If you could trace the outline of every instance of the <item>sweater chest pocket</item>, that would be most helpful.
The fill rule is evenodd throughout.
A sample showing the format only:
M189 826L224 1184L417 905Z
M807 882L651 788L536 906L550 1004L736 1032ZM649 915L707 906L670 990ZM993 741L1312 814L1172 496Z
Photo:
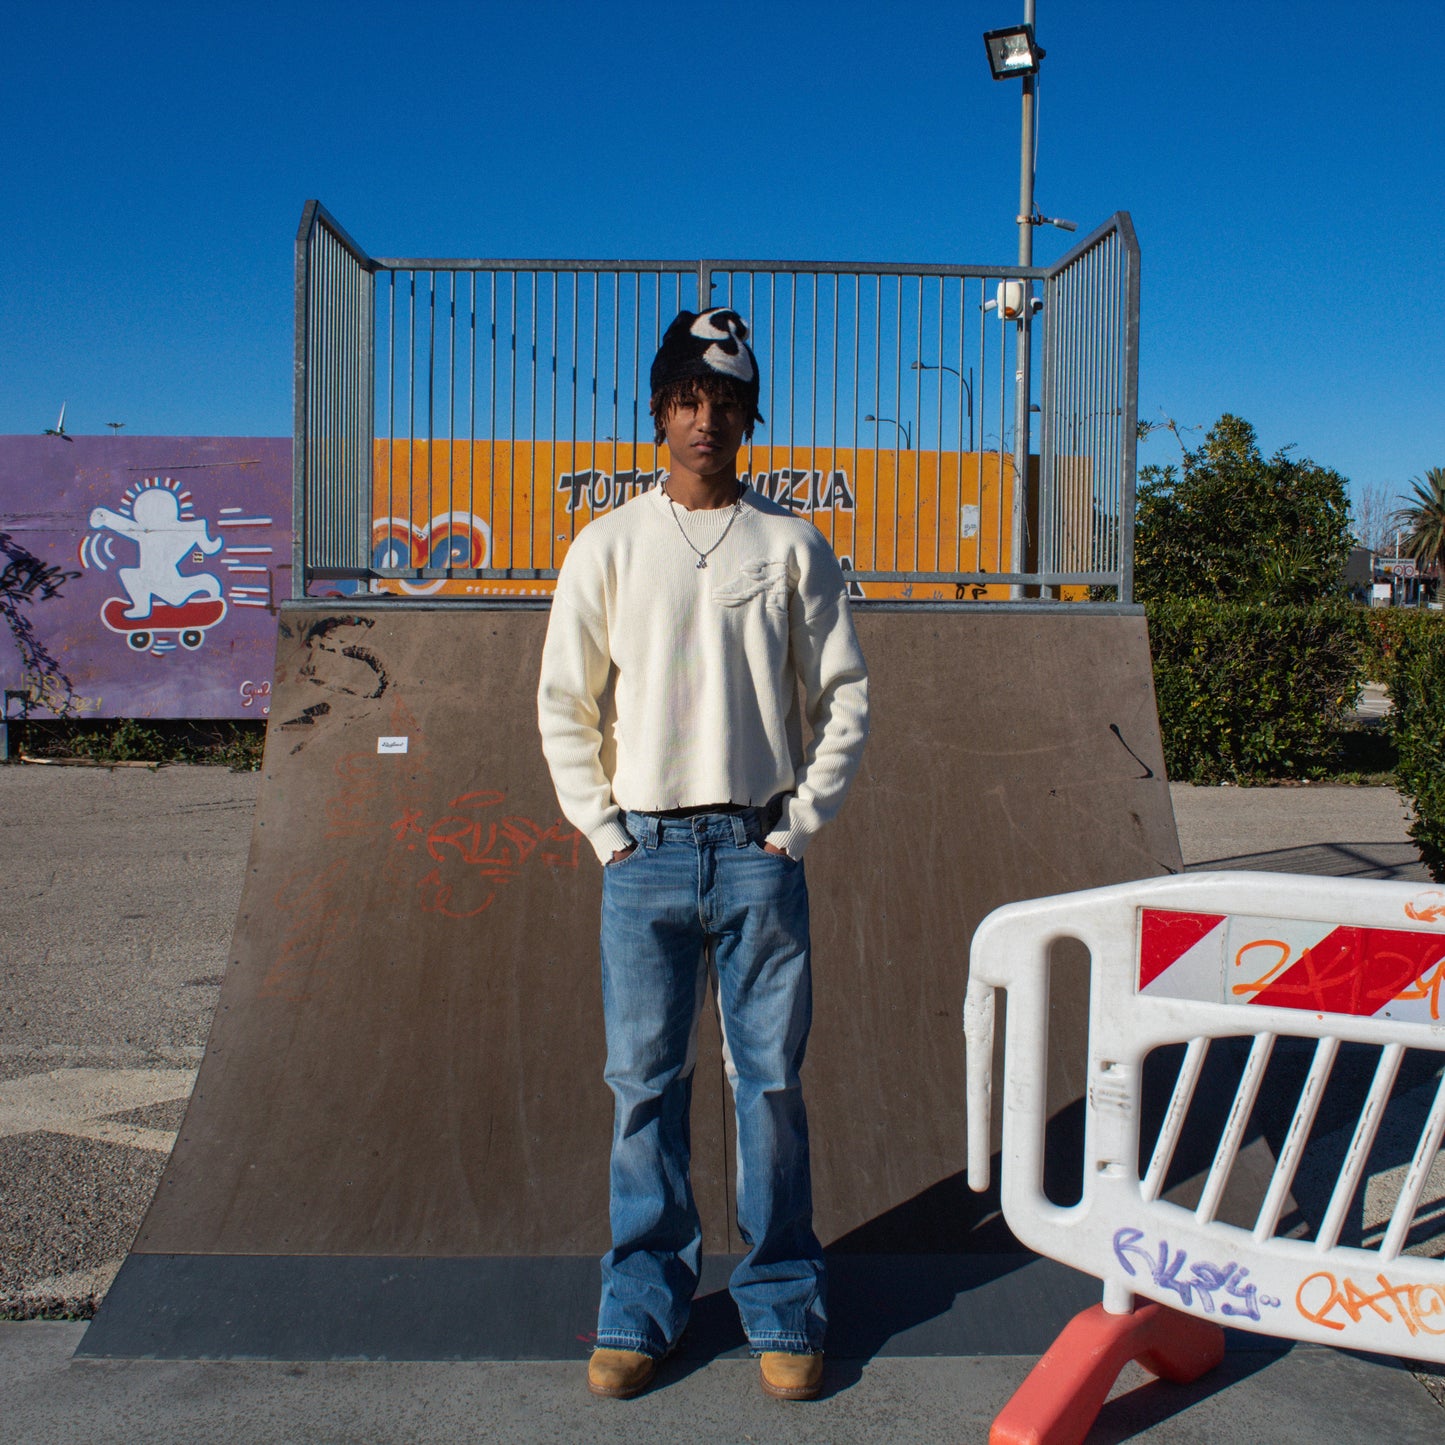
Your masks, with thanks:
M758 561L745 563L730 577L714 583L711 593L714 603L727 612L737 613L740 619L756 615L772 624L779 620L786 630L791 595L798 579L788 560Z
M751 660L750 668L763 667L771 672L782 664L789 647L789 608L794 580L787 560L746 563L732 576L715 582L710 595L719 613L724 635Z

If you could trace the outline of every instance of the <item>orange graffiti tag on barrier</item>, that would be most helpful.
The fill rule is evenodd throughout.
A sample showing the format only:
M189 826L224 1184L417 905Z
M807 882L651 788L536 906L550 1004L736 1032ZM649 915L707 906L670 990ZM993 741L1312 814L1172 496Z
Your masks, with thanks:
M1281 973L1296 962L1309 962L1314 951L1305 949L1297 960L1289 943L1275 939L1258 939L1244 945L1235 954L1235 967L1242 967L1245 955L1252 949L1267 948L1279 950L1279 959L1257 979L1233 985L1231 991L1235 996L1258 995L1277 980ZM1445 983L1445 958L1426 971L1420 972L1385 1001L1398 1000L1429 999L1431 1018L1440 1018L1439 1006L1440 994ZM1310 985L1318 987L1351 978L1357 965L1351 955L1341 951L1333 957L1338 966L1333 971L1315 970ZM1415 962L1403 953L1377 953L1372 956L1374 961L1400 965L1413 972Z
M1404 908L1405 916L1415 921L1431 923L1445 922L1445 892L1437 890L1430 890L1407 902Z
M1445 935L1393 929L1338 926L1295 954L1292 944L1277 938L1255 938L1239 947L1234 956L1234 967L1243 969L1246 956L1255 949L1278 950L1278 957L1259 977L1231 985L1231 994L1256 1004L1364 1016L1373 1015L1397 999L1430 999L1431 1018L1439 1018L1439 995L1445 979Z
M1271 982L1291 963L1293 950L1287 942L1275 939L1258 939L1246 944L1237 951L1234 962L1236 967L1242 967L1245 955L1254 949L1263 948L1279 949L1280 953L1279 959L1262 975L1253 981L1233 985L1232 991L1237 997L1259 992Z
M1403 1324L1411 1337L1421 1334L1445 1335L1445 1284L1394 1284L1382 1272L1375 1276L1375 1290L1362 1289L1350 1276L1340 1280L1331 1272L1321 1271L1305 1277L1297 1290L1296 1307L1303 1317L1322 1327L1343 1332L1351 1324L1359 1324L1368 1310L1384 1322Z
M1440 995L1445 979L1445 961L1441 961L1426 977L1418 978L1412 987L1402 990L1396 997L1401 1000L1429 999L1430 1018L1438 1020L1440 1016Z
M1343 985L1357 993L1362 982L1361 949L1355 934L1360 931L1340 928L1312 947L1302 949L1297 957L1288 943L1275 939L1256 939L1237 950L1234 963L1240 967L1245 954L1256 947L1280 949L1280 959L1257 980L1232 985L1234 995L1259 994L1272 987L1313 999L1328 990ZM1382 1003L1398 996L1398 987L1422 980L1413 957L1397 948L1382 947L1377 944L1367 951L1372 970L1400 983L1389 985L1386 992L1377 987L1370 991ZM1298 966L1304 977L1284 982L1282 976ZM1384 938L1389 936L1384 930L1377 930ZM1346 1011L1358 1012L1353 1006Z

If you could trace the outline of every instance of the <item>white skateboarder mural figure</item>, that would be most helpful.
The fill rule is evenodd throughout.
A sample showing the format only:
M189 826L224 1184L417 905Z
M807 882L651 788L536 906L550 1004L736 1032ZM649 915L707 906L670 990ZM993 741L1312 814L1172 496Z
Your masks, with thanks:
M132 651L165 654L181 647L192 652L202 645L207 631L225 617L228 608L220 578L210 572L182 573L180 566L188 558L193 564L222 551L225 539L212 535L209 523L195 516L190 493L173 479L155 477L127 490L118 510L98 506L89 513L91 532L80 546L81 564L104 571L117 561L114 538L122 538L136 547L137 565L115 569L126 596L108 598L101 608L101 622L112 632L123 635ZM247 570L262 572L258 564Z
M194 550L212 556L223 547L223 539L211 537L207 521L183 517L181 499L164 484L144 486L130 503L130 515L97 506L89 517L91 528L108 529L135 542L139 552L138 566L118 569L118 576L132 603L124 612L126 619L138 620L150 617L155 601L178 607L195 597L219 599L222 592L220 581L210 573L182 575L178 564Z

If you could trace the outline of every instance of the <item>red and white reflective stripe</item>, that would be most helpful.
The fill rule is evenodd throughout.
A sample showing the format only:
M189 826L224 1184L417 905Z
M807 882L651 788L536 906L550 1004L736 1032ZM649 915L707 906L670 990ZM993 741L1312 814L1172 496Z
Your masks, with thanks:
M1145 996L1247 1005L1254 1004L1352 1016L1374 1016L1412 1022L1438 1022L1441 1018L1441 992L1445 977L1445 933L1429 931L1341 925L1324 922L1140 908L1138 938L1138 991Z

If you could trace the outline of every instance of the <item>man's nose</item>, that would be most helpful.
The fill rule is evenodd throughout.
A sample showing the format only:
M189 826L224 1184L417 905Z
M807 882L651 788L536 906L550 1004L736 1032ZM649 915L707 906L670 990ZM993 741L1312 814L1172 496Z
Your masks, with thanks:
M711 430L716 424L718 419L714 404L708 398L702 398L699 402L696 414L697 423L701 428Z

